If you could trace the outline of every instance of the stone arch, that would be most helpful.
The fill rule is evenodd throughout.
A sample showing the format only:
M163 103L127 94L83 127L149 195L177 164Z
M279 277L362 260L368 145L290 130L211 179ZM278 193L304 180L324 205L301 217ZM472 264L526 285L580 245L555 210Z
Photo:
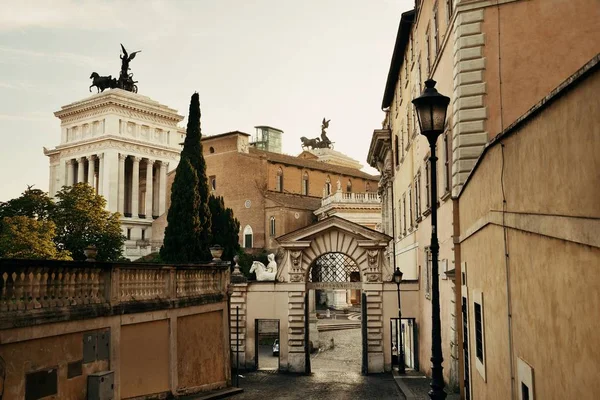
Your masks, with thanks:
M367 334L368 372L383 372L383 338L382 302L383 282L391 279L392 271L385 256L385 250L392 237L336 216L332 216L306 227L279 237L276 239L284 252L279 266L277 280L291 284L288 290L287 370L291 372L305 372L307 365L305 349L307 328L305 317L305 306L307 291L310 287L308 276L311 267L318 258L327 253L342 253L354 260L358 266L360 274L359 287L366 296L369 306L364 317L368 321Z

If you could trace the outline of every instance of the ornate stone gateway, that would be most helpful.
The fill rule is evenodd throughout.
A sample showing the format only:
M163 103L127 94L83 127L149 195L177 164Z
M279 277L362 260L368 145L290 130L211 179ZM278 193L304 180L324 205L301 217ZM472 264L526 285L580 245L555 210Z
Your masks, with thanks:
M382 302L383 281L390 281L392 271L383 253L391 237L338 217L333 216L312 225L276 238L284 252L277 275L278 285L286 283L288 288L287 361L287 370L291 372L310 372L310 364L307 354L308 326L306 319L308 293L310 289L360 289L366 302L365 314L362 319L366 322L366 334L363 338L365 373L384 372ZM351 276L356 276L357 272L360 277L358 282L352 282Z

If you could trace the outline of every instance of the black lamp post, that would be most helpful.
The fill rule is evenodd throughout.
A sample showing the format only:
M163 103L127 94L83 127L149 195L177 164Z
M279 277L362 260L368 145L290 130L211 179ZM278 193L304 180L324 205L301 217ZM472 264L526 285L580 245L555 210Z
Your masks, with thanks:
M443 359L441 341L440 307L439 294L439 270L438 266L439 244L437 234L437 167L436 146L437 138L444 132L447 108L450 98L438 93L435 87L436 82L429 78L425 83L425 89L421 95L412 101L416 109L421 132L428 140L431 152L430 158L431 180L432 185L431 194L431 221L432 231L430 248L432 256L432 291L431 295L432 309L432 377L429 394L431 400L442 400L446 398L442 369Z
M396 330L399 336L398 353L399 361L399 365L398 372L401 374L405 374L405 359L403 343L402 326L401 320L402 318L401 307L400 284L402 280L403 274L397 266L393 274L393 282L397 283L398 305L398 322Z

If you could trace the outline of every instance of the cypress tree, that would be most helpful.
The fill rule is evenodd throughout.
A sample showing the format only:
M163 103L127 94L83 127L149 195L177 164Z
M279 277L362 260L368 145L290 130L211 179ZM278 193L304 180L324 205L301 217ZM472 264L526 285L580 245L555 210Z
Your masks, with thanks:
M160 257L164 262L181 263L189 263L201 261L202 250L201 235L202 228L199 217L199 208L200 200L196 189L198 177L189 160L183 156L177 168L171 192L171 203L167 217L168 224L165 231L164 243L160 251Z
M168 224L165 234L164 244L161 250L161 258L167 262L196 262L207 261L211 259L209 247L211 240L211 218L208 204L209 190L206 175L206 164L202 152L200 121L201 116L198 92L194 93L191 98L186 135L179 165L177 168L171 194L171 205L167 218ZM175 204L179 202L191 202L194 204ZM177 238L168 238L169 234L177 236ZM183 175L180 179L180 166L182 170ZM169 229L174 223L175 227ZM180 257L177 253L185 255ZM180 229L177 225L181 225Z
M237 253L240 248L239 239L240 222L234 217L233 210L225 207L223 197L210 195L209 200L209 205L212 223L212 244L220 244L224 249L222 259L227 260L231 260Z

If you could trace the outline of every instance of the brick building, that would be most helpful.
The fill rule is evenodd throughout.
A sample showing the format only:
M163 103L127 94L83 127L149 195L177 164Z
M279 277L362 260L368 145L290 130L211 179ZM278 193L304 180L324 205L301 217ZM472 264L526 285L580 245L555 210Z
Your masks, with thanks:
M298 156L286 155L276 151L267 151L262 149L280 150L281 146L266 146L263 140L258 140L245 132L236 131L201 138L211 193L217 196L223 196L226 206L232 208L235 216L240 222L240 244L247 249L269 249L277 247L274 238L309 225L317 219L313 212L321 207L323 198L338 192L353 193L377 192L379 177L362 172L358 162L331 149L306 150ZM166 224L166 212L153 224L154 240L162 241ZM262 133L266 127L270 134L269 139L281 142L281 131L274 128L259 126L257 131ZM168 192L175 176L174 171L168 175ZM167 202L168 209L170 198Z

